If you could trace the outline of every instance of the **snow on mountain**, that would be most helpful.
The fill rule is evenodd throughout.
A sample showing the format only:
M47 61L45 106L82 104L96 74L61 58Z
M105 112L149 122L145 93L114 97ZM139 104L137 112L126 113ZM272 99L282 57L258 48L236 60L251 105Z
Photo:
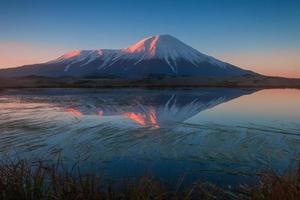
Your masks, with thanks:
M143 39L132 45L126 48L120 49L114 49L78 50L69 52L54 60L45 63L25 66L0 72L4 75L13 76L20 76L35 75L55 77L60 76L98 76L107 75L116 77L140 79L149 76L195 76L210 77L237 76L254 73L247 71L204 54L185 44L171 35L157 35Z
M69 52L54 60L47 63L63 63L67 64L64 70L64 71L68 71L69 67L77 63L81 63L80 66L84 66L97 59L103 59L104 61L103 65L108 64L111 59L112 59L114 55L118 55L120 52L120 50L103 49L100 49L96 50L77 50Z
M144 60L156 58L165 60L175 73L173 65L177 66L177 60L184 59L192 63L197 67L197 63L206 61L209 62L214 63L222 67L226 66L221 62L214 58L201 53L172 36L170 35L158 35L149 37L142 40L123 50L122 51L126 53L124 56L126 58L139 60L134 64L136 64Z
M105 60L98 68L109 66L118 61L122 59L131 60L135 60L134 65L136 65L144 60L155 59L160 59L166 61L171 68L174 73L176 73L175 66L177 66L177 61L181 59L187 60L196 66L200 62L208 62L217 65L221 67L226 67L226 64L210 56L201 53L172 36L170 35L155 35L157 36L148 37L139 41L127 48L122 49L118 50L107 49L89 50L81 50L72 51L67 53L55 60L48 62L49 63L67 63L67 67L66 65L65 70L67 72L70 66L77 63L82 63L79 65L83 66L99 58Z

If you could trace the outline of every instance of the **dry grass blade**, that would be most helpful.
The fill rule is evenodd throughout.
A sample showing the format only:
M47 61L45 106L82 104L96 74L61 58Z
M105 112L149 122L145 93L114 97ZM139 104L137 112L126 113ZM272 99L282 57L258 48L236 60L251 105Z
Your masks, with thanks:
M33 163L25 160L18 160L0 163L0 200L34 200L38 199L45 200L73 200L92 199L90 200L107 199L111 200L118 199L143 200L186 199L192 199L211 200L220 199L224 200L239 199L268 200L300 200L300 171L299 169L280 176L273 172L259 173L260 181L258 184L251 187L241 186L235 191L226 190L211 183L203 182L193 183L188 189L178 190L183 181L183 177L180 178L174 191L158 180L149 175L143 176L136 180L125 182L118 187L115 187L111 184L102 184L101 178L92 174L88 175L82 174L78 165L75 174L73 167L69 172L67 169L56 165L62 165L62 161L54 165L46 164L41 161Z

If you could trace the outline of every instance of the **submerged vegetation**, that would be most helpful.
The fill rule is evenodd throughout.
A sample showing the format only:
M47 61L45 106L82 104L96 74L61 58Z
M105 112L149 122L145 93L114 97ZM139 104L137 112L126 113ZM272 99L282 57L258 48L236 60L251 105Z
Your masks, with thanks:
M0 163L0 199L6 200L37 199L132 199L136 200L145 199L233 199L278 200L296 200L300 199L300 169L280 176L273 172L258 173L259 181L256 185L247 186L241 185L234 189L228 190L206 182L196 182L184 189L181 188L180 181L174 189L149 175L145 175L134 181L125 180L118 183L110 183L104 182L100 176L88 174L81 174L79 167L75 166L70 169L64 169L63 165L59 162L56 164L47 164L41 161L37 162L32 162L24 160L4 162Z

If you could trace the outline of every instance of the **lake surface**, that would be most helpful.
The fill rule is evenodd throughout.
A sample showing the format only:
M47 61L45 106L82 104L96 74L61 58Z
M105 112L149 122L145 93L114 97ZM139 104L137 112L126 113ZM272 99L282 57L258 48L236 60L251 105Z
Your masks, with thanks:
M57 161L58 154L62 156L66 165L79 161L83 172L100 173L111 179L117 180L126 177L139 177L147 172L166 182L175 183L182 176L186 184L199 179L206 180L222 185L241 183L254 181L253 174L259 171L271 168L279 172L283 172L296 166L300 156L300 90L292 89L271 89L263 90L249 89L201 88L199 89L56 89L5 90L0 92L0 151L2 159L8 155L12 157Z

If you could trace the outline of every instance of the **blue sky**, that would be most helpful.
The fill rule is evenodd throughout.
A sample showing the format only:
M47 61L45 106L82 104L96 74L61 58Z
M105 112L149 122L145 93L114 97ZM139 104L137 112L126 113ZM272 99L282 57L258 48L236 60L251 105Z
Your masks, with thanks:
M4 50L6 57L0 56L0 67L13 66L16 62L10 54L26 56L21 62L29 62L40 61L58 56L66 51L75 49L114 48L123 48L144 37L157 34L170 34L181 40L202 52L250 69L259 69L265 65L267 70L280 70L275 61L260 58L263 54L270 59L282 56L279 63L289 62L284 66L300 76L300 61L297 55L300 51L300 1L296 0L285 1L267 0L212 0L208 1L196 0L175 1L167 0L138 1L132 0L102 0L97 1L61 0L42 0L38 1L26 0L0 0L0 45L3 44L0 48L0 55ZM262 60L257 63L252 60ZM29 53L25 52L28 46Z

